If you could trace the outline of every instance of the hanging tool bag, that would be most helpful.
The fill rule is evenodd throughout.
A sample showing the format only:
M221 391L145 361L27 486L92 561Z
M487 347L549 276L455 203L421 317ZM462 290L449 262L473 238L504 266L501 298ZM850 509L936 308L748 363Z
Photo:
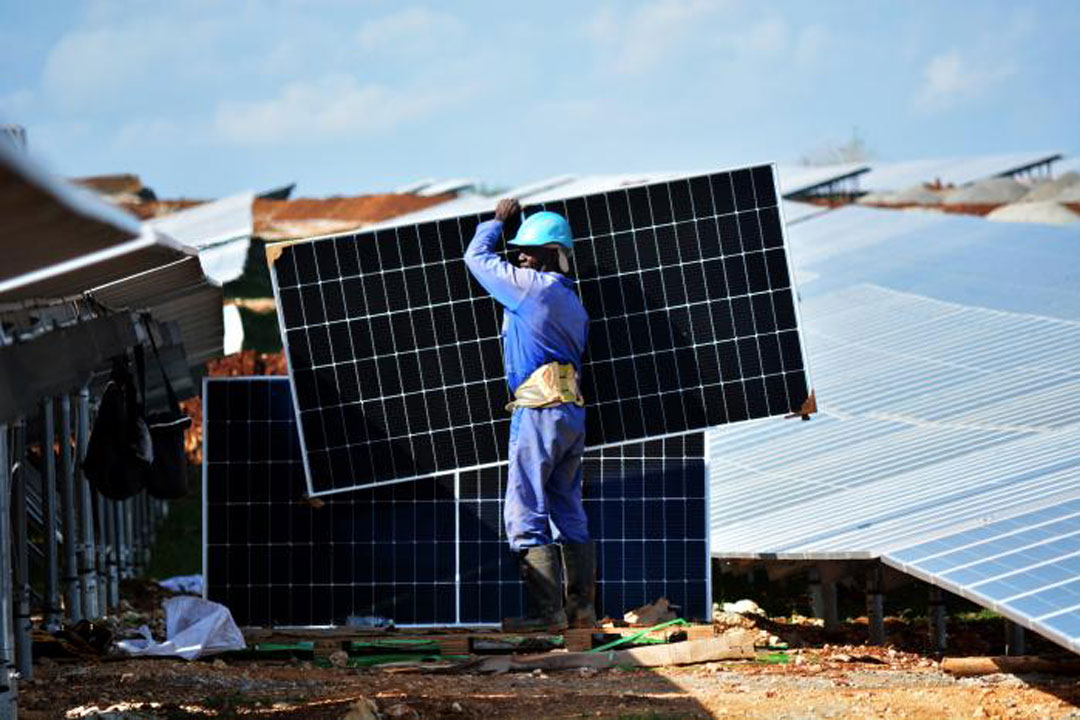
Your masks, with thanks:
M146 419L153 442L153 462L146 478L146 488L153 497L164 500L177 499L185 496L188 491L188 464L184 443L185 433L192 423L191 418L181 410L178 399L162 363L153 333L149 333L152 350L161 373L168 400L168 407L166 411L149 415ZM142 372L142 346L136 348L136 358Z
M89 482L104 496L113 500L126 500L141 491L154 460L154 449L149 429L143 418L142 400L136 392L135 384L125 356L114 358L112 372L101 399L82 465L82 472Z

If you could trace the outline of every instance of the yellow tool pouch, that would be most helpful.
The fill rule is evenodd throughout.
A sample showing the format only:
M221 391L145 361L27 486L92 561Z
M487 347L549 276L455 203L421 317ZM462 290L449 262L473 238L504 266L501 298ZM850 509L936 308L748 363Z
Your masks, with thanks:
M506 409L511 412L518 407L533 408L552 407L571 402L583 407L584 399L579 392L577 372L573 365L551 362L536 369L515 391L515 400L507 405Z

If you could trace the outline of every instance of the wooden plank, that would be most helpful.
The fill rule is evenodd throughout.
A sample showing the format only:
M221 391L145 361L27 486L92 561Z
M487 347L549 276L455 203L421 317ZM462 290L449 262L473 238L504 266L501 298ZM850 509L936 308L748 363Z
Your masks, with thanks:
M243 632L247 643L275 643L288 644L300 641L314 642L316 655L324 657L347 646L352 641L377 643L381 640L421 640L436 644L443 655L483 654L486 647L488 652L505 652L519 644L525 649L537 647L529 640L535 640L543 645L553 635L549 633L519 634L502 633L494 629L458 628L404 629L386 629L336 627L332 628L245 628ZM623 627L581 628L569 629L562 634L561 647L570 652L582 652L590 650L594 645L594 636L613 635L625 637L639 633L645 628ZM666 641L678 633L684 633L689 641L714 638L715 632L713 625L695 625L691 626L673 626L649 633L647 637ZM552 647L559 647L561 643L551 642Z

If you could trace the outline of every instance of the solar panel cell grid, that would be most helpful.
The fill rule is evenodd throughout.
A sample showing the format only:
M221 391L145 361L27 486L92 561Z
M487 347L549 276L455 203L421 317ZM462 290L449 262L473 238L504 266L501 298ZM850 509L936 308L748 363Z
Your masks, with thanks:
M506 474L504 465L333 495L317 506L304 498L306 488L288 382L285 378L207 379L204 391L204 514L205 530L204 563L209 598L227 605L240 625L320 625L345 623L350 615L390 617L399 624L493 623L522 612L521 584L503 533L502 508ZM683 617L706 617L709 604L709 567L707 562L703 438L698 434L590 452L584 466L585 505L592 535L600 544L598 607L615 614L664 596L683 607Z
M579 292L592 320L582 384L591 410L586 444L591 448L698 430L706 426L798 411L808 393L772 168L763 166L525 207L525 215L545 208L567 215L575 238L573 264ZM274 283L303 432L311 493L322 494L401 480L452 468L463 469L505 461L508 389L504 386L499 335L501 310L470 277L461 258L481 216L470 216L284 246L273 266ZM342 407L360 406L365 423L345 422ZM406 411L422 404L428 409L421 415ZM357 452L371 458L356 463Z

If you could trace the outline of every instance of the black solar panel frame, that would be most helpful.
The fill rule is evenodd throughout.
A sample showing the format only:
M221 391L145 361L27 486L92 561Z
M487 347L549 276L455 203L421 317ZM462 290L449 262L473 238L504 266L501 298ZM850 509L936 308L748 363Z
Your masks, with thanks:
M591 450L700 431L710 426L799 412L812 387L798 316L799 311L774 165L758 165L561 199L525 206L526 214L546 208L567 214L575 236L574 273L587 307L620 302L625 310L626 275L592 277L588 267L607 240L593 233L589 208L606 201L610 215L598 218L598 229L611 229L623 238L635 235L635 253L614 254L642 279L640 288L652 288L664 297L660 307L643 313L638 328L648 328L650 353L615 357L613 352L636 352L629 316L593 313L582 384L589 407L587 447ZM510 419L498 410L510 398L504 380L498 335L475 341L457 331L468 311L455 312L410 303L407 348L434 339L441 351L429 349L374 360L365 354L369 343L349 325L356 383L339 364L310 371L288 320L293 287L279 278L280 253L293 252L323 257L334 267L342 247L354 249L365 282L349 282L352 293L360 285L366 312L385 310L386 277L395 276L404 259L444 258L401 273L423 271L430 300L461 302L464 283L472 286L469 305L477 330L497 328L498 307L468 274L460 259L477 223L491 213L397 225L270 246L278 258L270 268L301 431L309 493L314 496L417 479L453 469L481 469L504 461ZM351 415L343 408L339 419L322 395L347 402L354 385L363 393L377 396L360 404L363 417L392 416L407 434L390 437L382 426L350 431L347 448L325 448L329 441L341 440ZM700 202L717 215L694 215L698 247L721 249L722 257L681 260L686 221L672 223L672 208ZM403 387L400 363L419 367L427 416L408 415L405 401L381 396ZM790 362L761 358L752 293L771 292L772 315L762 327L775 329L776 342L766 341ZM686 355L695 353L704 320L711 321L715 340L729 325L744 336L710 343L716 353L697 352L698 374ZM472 393L446 393L466 368L482 368L483 379L471 381ZM308 340L311 354L328 360L323 331L316 329ZM310 289L301 307L313 306L314 320L326 321L327 307L319 308ZM298 262L295 272L309 282L318 280L311 267ZM679 309L669 300L691 301L704 295L705 300ZM368 324L371 348L384 337ZM628 389L633 394L610 401L596 400ZM755 181L764 186L763 204L757 204ZM648 218L633 198L651 203ZM747 369L775 372L767 377L749 375ZM513 237L517 225L506 225L503 237ZM664 257L679 264L652 267ZM301 394L317 400L302 409ZM338 476L348 474L353 482L337 483ZM320 296L337 297L333 286ZM324 281L344 284L354 278ZM771 281L787 283L772 290ZM635 226L621 228L628 217ZM317 411L319 422L306 418ZM465 414L472 424L459 424Z
M204 597L229 605L240 625L309 626L343 624L353 612L380 614L406 626L489 625L524 611L521 583L503 532L502 511L506 465L445 474L423 482L386 485L344 493L312 503L302 495L301 466L282 430L287 426L296 435L293 409L273 411L272 384L285 385L285 377L203 378L204 447L202 488ZM711 605L711 568L709 544L707 443L702 433L618 446L588 453L584 470L585 507L598 547L598 609L616 615L664 596L681 605L684 618L708 619ZM234 409L220 410L211 398L211 386L218 386L217 397L242 398L249 408L237 420ZM232 473L239 465L245 468L236 498L216 499L235 490L215 486L223 481L238 482ZM269 582L281 568L308 580L293 585ZM352 543L339 543L334 526L348 523ZM417 521L417 512L430 502L431 527ZM270 483L295 485L293 493L280 497ZM619 512L603 514L602 502L619 501ZM287 543L274 534L275 522L288 527ZM227 470L212 480L211 456ZM486 517L486 527L471 533L468 522ZM212 542L223 525L231 542ZM426 622L410 622L426 609L434 611ZM353 568L344 583L337 564ZM252 388L256 382L269 386L263 397ZM430 564L431 575L419 576L420 563ZM269 426L265 435L251 429L262 422ZM334 612L348 597L349 612ZM634 517L641 527L625 532ZM397 573L411 574L411 578L398 582ZM411 508L411 520L400 513ZM636 488L627 498L626 487Z

